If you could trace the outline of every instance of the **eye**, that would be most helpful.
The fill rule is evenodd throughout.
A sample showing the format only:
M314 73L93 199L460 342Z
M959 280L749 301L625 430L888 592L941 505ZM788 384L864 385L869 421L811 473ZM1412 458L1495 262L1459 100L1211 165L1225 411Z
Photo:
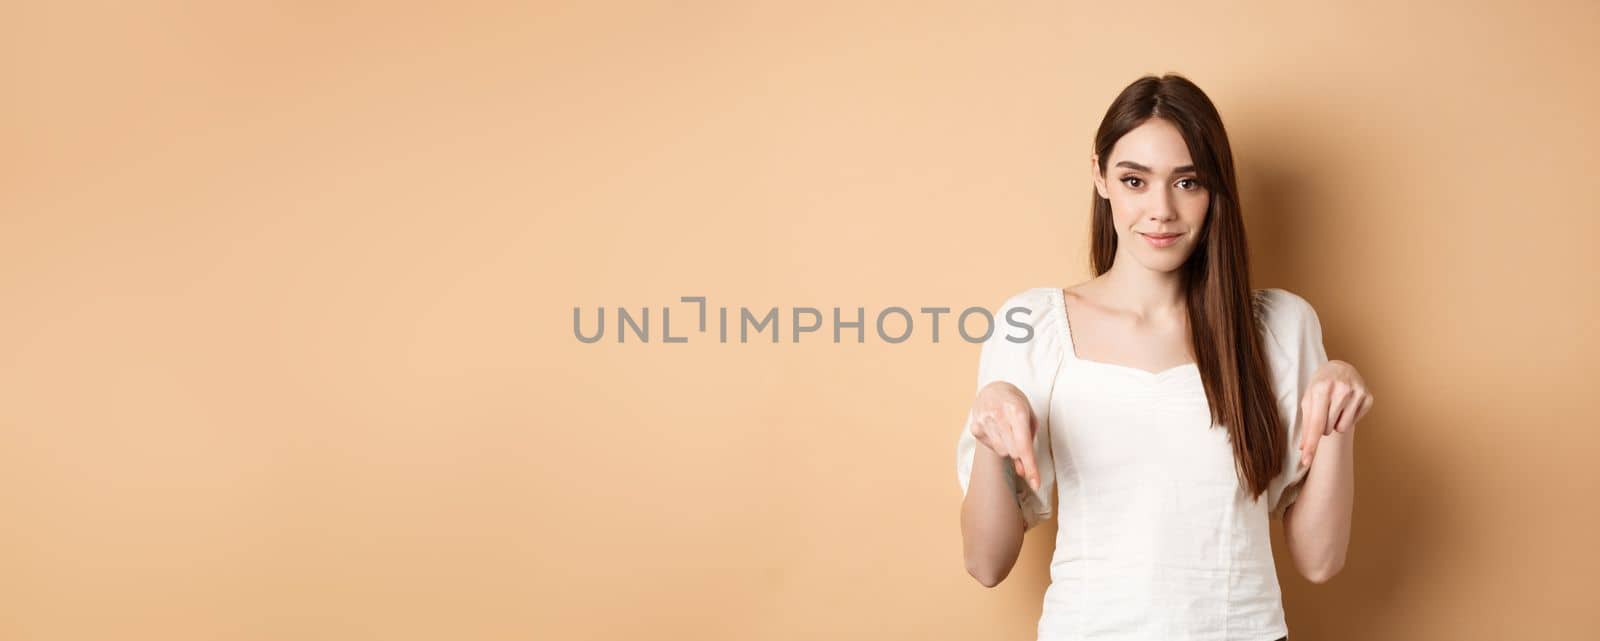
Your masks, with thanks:
M1187 190L1195 190L1201 188L1197 180L1193 178L1184 178L1179 181L1180 188ZM1190 187L1183 187L1183 183L1188 183Z
M1124 184L1136 189L1142 184L1142 179L1136 176L1127 176L1121 179ZM1134 181L1130 185L1129 181Z

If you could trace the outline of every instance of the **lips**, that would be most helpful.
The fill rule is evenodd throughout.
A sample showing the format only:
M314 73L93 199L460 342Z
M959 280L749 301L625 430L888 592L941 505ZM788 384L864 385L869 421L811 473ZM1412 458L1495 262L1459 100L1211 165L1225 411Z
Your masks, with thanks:
M1151 234L1139 232L1152 247L1161 248L1169 247L1175 244L1177 239L1181 234L1177 233L1155 234Z

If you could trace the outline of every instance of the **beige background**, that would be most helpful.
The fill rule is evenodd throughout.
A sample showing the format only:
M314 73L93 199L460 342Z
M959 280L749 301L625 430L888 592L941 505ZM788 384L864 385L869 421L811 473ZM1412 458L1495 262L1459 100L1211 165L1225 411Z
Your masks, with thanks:
M1380 401L1359 427L1357 503L1349 565L1331 584L1306 584L1278 550L1292 639L1499 639L1584 634L1595 630L1597 342L1596 63L1600 63L1600 9L1593 3L1105 3L667 3L429 7L350 2L240 3L223 10L204 3L8 3L0 14L0 266L0 639L1032 639L1056 525L1031 533L1016 573L993 591L967 577L961 563L953 450L975 379L978 346L917 333L909 343L581 344L571 335L572 308L674 306L685 334L691 294L731 308L991 306L1024 287L1068 285L1086 278L1089 138L1113 95L1143 72L1181 71L1208 91L1222 111L1236 148L1258 286L1289 287L1318 307L1331 356L1356 363Z

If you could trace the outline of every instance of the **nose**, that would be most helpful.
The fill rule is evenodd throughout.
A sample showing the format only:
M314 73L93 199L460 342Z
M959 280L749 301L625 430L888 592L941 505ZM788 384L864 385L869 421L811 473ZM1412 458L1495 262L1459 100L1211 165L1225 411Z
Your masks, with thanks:
M1161 195L1157 197L1157 202L1149 209L1148 218L1152 223L1160 223L1173 221L1178 219L1178 210L1176 200L1176 195L1166 190L1162 190Z

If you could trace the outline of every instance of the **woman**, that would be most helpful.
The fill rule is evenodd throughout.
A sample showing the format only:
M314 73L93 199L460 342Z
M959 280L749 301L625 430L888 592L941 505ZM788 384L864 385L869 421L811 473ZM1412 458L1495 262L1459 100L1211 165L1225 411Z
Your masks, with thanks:
M1091 237L1094 278L1069 288L1032 288L1008 298L1000 313L1020 307L1033 331L1027 339L996 329L981 347L978 390L958 445L958 476L964 492L961 521L967 570L986 587L1004 580L1018 557L1024 532L1054 515L1051 492L1059 487L1061 519L1038 633L1041 640L1080 639L1271 641L1288 637L1269 537L1269 518L1281 518L1295 568L1310 581L1324 583L1341 569L1348 541L1353 497L1353 428L1374 402L1353 365L1325 357L1318 316L1306 300L1282 288L1250 289L1247 245L1229 144L1219 115L1205 93L1180 75L1142 77L1117 96L1099 127L1090 166L1094 187Z

